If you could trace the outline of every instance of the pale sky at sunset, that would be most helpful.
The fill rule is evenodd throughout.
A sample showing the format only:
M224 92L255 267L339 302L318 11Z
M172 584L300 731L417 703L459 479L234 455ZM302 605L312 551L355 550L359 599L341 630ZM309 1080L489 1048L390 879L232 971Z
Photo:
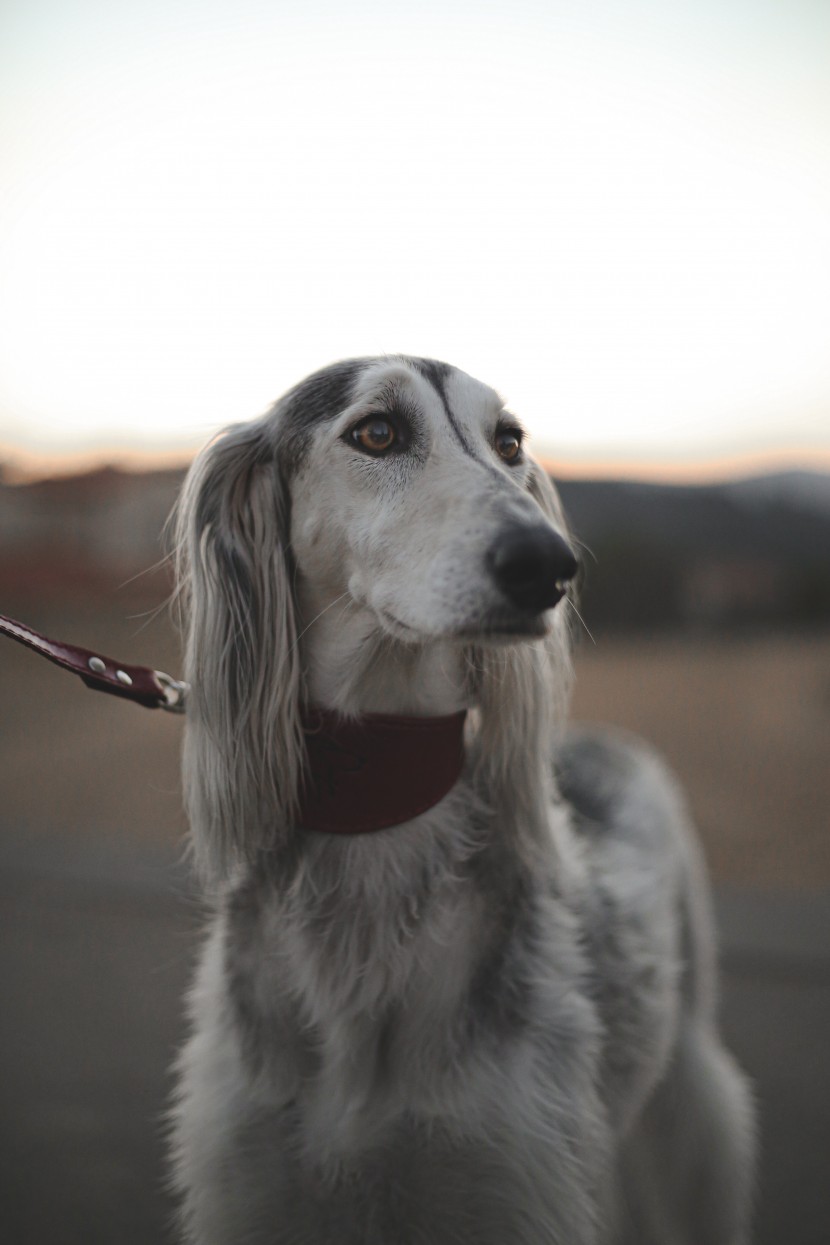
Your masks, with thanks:
M546 0L336 3L332 0L7 0L0 24L0 455L191 449L229 421L252 417L305 373L340 356L401 351L448 359L497 387L529 426L537 449L568 462L694 463L736 454L830 464L830 4L822 0Z

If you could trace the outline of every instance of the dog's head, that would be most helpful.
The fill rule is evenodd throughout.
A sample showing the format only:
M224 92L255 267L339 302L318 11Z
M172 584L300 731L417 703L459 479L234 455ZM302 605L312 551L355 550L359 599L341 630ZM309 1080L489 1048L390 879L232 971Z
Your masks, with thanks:
M523 430L493 390L454 368L427 360L386 360L340 365L309 379L280 405L279 435L295 448L282 456L291 497L291 547L299 577L317 609L344 593L373 613L381 630L408 643L446 636L475 642L543 635L552 623L551 611L577 567L562 533L562 519L546 477L525 451Z
M189 710L188 782L191 817L208 842L245 853L268 833L263 827L289 819L303 759L299 714L302 690L298 619L304 624L343 599L366 613L379 635L408 646L448 640L468 648L482 712L482 736L501 767L515 766L517 743L527 752L533 727L547 739L548 707L566 685L567 624L558 605L577 569L556 494L546 475L525 450L523 429L493 390L457 369L430 360L395 357L346 361L324 369L292 388L263 418L230 429L199 456L189 473L178 509L180 576L189 615L188 676L193 688Z

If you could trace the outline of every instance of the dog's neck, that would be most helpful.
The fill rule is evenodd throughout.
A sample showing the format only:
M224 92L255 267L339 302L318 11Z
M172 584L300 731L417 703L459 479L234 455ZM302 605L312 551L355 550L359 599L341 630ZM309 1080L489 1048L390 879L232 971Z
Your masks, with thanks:
M308 592L302 594L300 628L306 700L309 705L334 710L353 717L371 713L414 716L445 716L469 707L465 676L465 661L461 647L439 639L425 644L406 644L384 634L372 612L349 601L318 604Z

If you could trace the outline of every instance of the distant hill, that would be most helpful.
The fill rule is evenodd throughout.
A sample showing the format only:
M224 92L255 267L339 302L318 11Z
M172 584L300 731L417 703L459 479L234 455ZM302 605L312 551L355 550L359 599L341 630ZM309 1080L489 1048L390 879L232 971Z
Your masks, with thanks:
M689 625L817 624L830 621L830 474L792 472L707 486L675 486L604 480L568 480L557 484L574 532L584 546L585 581L583 590L586 618L612 628Z
M755 505L762 505L777 501L793 504L809 510L816 510L830 517L830 473L801 470L793 470L746 478L726 486L728 492L738 500Z
M710 551L733 556L768 557L795 565L811 564L818 551L816 542L827 541L830 530L830 476L799 473L791 477L755 478L720 485L680 486L620 481L569 480L556 484L576 534L588 542L615 534L664 546L699 557ZM800 485L805 476L811 487ZM830 551L825 544L824 553L830 560Z

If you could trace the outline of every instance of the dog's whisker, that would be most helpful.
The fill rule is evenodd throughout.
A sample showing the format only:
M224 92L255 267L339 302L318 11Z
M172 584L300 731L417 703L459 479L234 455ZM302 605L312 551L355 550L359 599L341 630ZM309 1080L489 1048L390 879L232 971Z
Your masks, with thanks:
M596 645L596 641L580 612L574 602L567 595L564 599L567 605L571 608L593 644Z
M314 617L307 624L297 636L292 647L292 651L296 648L300 641L317 621L327 613L335 606L350 596L350 593L346 590L331 602Z
M598 560L596 555L589 545L572 533L570 533L570 538L573 544L583 552L589 555L595 564L598 564Z

